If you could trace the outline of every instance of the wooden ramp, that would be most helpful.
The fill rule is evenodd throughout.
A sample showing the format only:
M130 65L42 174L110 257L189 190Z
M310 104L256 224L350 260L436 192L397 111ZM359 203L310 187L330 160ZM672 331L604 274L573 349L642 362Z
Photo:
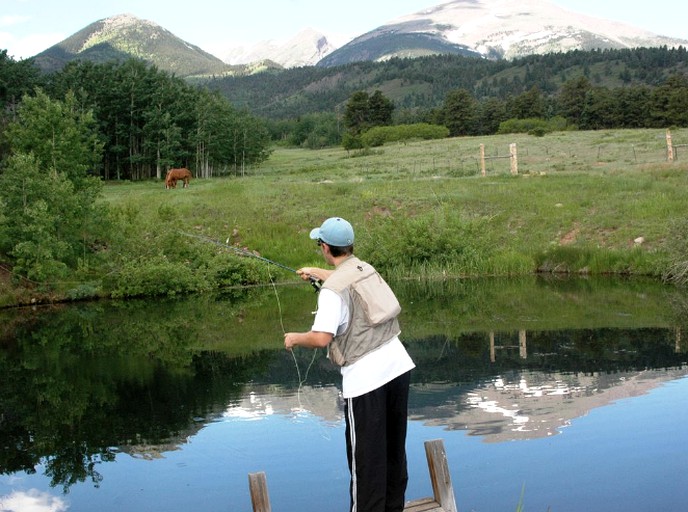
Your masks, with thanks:
M447 461L445 448L442 439L428 440L424 443L430 478L433 490L433 496L410 501L405 504L404 512L458 512L455 502L455 498ZM267 488L267 480L264 472L249 473L249 486L253 508L253 512L272 512Z

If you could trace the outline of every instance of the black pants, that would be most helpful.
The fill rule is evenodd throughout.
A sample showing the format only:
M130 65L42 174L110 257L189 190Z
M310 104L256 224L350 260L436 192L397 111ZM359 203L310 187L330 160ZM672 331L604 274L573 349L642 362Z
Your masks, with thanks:
M351 475L350 491L351 501L350 512L403 512L408 477L405 445L406 441L410 371L381 387L362 396L346 399L345 404L347 456Z

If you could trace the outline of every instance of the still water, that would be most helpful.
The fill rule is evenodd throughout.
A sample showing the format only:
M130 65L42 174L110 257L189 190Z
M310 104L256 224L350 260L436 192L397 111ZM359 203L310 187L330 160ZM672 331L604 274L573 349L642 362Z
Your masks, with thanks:
M345 511L348 505L348 482L339 376L322 352L301 349L291 354L282 349L282 332L309 328L316 297L306 284L231 291L221 296L149 301L106 302L0 311L0 512L251 511L247 474L264 470L274 511ZM646 281L524 279L395 284L402 304L402 338L415 361L410 398L408 446L410 477L407 500L432 495L423 441L443 438L458 508L462 511L515 511L521 499L525 511L685 511L688 507L688 296L674 289Z

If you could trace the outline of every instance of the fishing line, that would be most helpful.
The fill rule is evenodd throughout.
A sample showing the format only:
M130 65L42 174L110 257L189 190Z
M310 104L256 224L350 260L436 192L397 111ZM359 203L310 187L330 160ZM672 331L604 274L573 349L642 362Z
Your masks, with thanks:
M302 380L300 368L293 349L290 351L296 368L298 380L297 399L300 409L304 409L301 402L301 390L308 377L308 375L317 355L317 349L313 349L313 356L307 369L305 375ZM280 297L279 296L276 285L269 270L268 273L273 289L275 295L278 308L279 319L283 334L286 334L286 330L284 324L283 314Z
M243 256L256 258L266 263L276 266L293 273L298 274L297 270L275 261L262 256L250 250L232 245L229 244L229 237L225 243L206 236L183 232L179 232L185 236L190 237L231 250L238 254ZM316 292L319 291L322 283L314 277L310 275L309 279L310 283Z
M231 250L243 256L256 258L268 264L276 266L293 273L298 274L297 270L275 261L259 255L245 248L242 248L229 244L229 237L225 243L203 235L181 232L185 236L193 238ZM295 355L293 350L290 351L295 364L298 379L297 398L302 409L300 396L301 390L306 380L317 355L317 349L314 349L313 357L309 365L303 378ZM273 277L268 266L268 275L276 298L278 309L280 323L283 333L286 334L286 330L284 324L282 306ZM315 278L311 276L309 280L315 291L318 292L321 286L321 282Z
M268 264L279 267L293 273L298 274L298 271L280 263L261 256L254 252L229 244L229 237L225 243L206 236L182 232L183 235L201 240L233 251L240 255L250 257L256 258ZM299 410L308 410L303 407L301 399L301 392L318 353L318 349L313 349L313 355L304 375L302 378L301 371L294 350L290 351L295 365L298 381L297 393L296 393ZM268 265L268 274L276 299L278 310L280 324L283 334L286 334L286 329L284 325L284 317L281 302L277 288L271 272ZM322 284L322 282L311 276L309 280L316 293L319 292ZM330 436L326 434L322 436L328 440Z
M299 382L296 395L297 397L298 411L309 411L315 417L315 412L303 406L301 395L301 391L315 360L319 349L313 349L313 355L304 375L302 378L299 366L293 349L290 350L296 369ZM284 324L281 302L275 283L270 272L268 271L275 295L278 308L280 323L283 333L287 333ZM331 441L331 437L328 431L321 423L318 427L320 431L320 436L327 441Z

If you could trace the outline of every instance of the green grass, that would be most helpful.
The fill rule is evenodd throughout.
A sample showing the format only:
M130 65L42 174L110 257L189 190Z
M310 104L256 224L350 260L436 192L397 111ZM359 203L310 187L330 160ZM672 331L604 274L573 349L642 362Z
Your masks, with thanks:
M340 148L317 150L276 148L270 159L260 167L248 170L243 177L192 180L190 189L165 190L161 182L109 183L104 188L104 201L133 218L128 237L134 251L141 249L192 266L209 254L182 249L171 233L189 232L202 234L258 251L261 255L294 268L322 263L318 249L308 238L308 231L329 216L344 216L356 229L356 252L394 277L445 277L530 274L538 270L598 274L611 273L662 276L678 257L671 246L681 231L673 228L676 219L688 219L688 154L679 153L677 161L666 162L665 130L619 130L594 132L560 132L541 137L522 135L502 135L390 144L365 153L349 153ZM518 144L518 175L511 175L508 156L510 143ZM480 176L479 146L484 143L487 160L487 176ZM688 129L672 130L674 144L688 143ZM283 272L273 267L273 275Z
M667 219L688 214L685 192L688 185L687 162L665 163L663 131L636 130L611 132L565 132L548 137L504 136L452 139L387 146L367 156L355 157L338 148L318 151L277 149L268 163L239 179L195 181L189 190L151 190L150 184L129 186L124 194L113 195L110 186L105 193L112 204L143 201L151 207L165 202L179 211L186 224L200 226L207 232L223 239L235 228L248 245L297 265L311 254L305 232L331 214L345 216L355 224L360 248L374 247L381 224L390 229L423 216L441 216L480 227L480 243L486 247L481 260L506 259L504 254L533 256L559 245L590 252L599 249L628 252L637 237L644 237L643 255L661 250L668 235ZM476 161L480 142L497 154L508 154L508 142L516 140L519 148L519 176L510 175L508 160L492 160L486 177L480 177ZM613 162L605 163L596 158L601 143ZM688 130L674 132L674 140L688 140Z

